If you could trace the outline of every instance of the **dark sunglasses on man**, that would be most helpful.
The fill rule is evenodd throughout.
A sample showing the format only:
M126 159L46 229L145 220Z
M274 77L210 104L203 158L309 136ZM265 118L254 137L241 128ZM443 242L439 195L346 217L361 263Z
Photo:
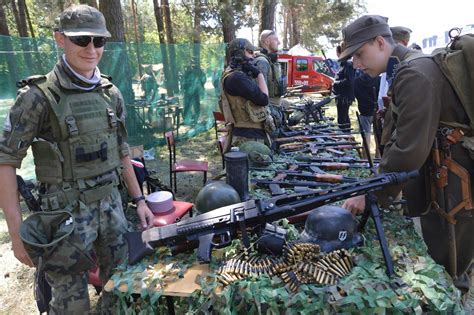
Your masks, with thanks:
M106 43L107 40L106 37L83 36L82 36L67 36L70 40L72 42L77 45L81 47L87 47L92 40L95 48L99 48L103 47Z

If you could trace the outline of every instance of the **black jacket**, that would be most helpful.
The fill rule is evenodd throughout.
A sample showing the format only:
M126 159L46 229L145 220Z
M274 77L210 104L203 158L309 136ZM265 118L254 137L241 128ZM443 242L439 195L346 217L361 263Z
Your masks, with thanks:
M377 102L378 95L380 83L380 76L373 78L366 74L362 74L355 79L354 85L354 89L355 97L358 103L358 108L361 115L366 116L373 116Z
M337 74L336 73L335 81L333 85L333 92L336 96L336 100L340 101L344 100L349 102L349 103L353 102L355 98L354 93L354 86L355 72L351 61L345 61L341 62L341 66Z

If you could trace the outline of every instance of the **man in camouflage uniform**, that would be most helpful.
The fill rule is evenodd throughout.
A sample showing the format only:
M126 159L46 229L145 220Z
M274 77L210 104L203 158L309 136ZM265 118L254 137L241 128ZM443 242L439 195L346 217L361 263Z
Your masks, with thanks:
M270 144L269 134L268 122L271 118L268 112L268 91L264 77L260 70L251 63L254 57L255 48L248 40L241 38L236 38L229 45L229 54L231 59L229 65L224 72L221 79L221 83L222 87L220 105L228 125L231 129L225 145L224 152L227 152L231 146L237 146L246 141L252 140L265 143Z
M421 174L417 179L408 183L404 191L408 204L416 205L410 209L421 212L421 222L423 237L428 247L428 252L437 263L444 265L453 278L456 286L465 293L470 287L470 275L474 251L474 224L473 209L462 207L454 216L456 224L449 223L437 210L438 199L434 199L430 189L434 176L425 184L425 178L429 178L429 170L431 162L430 154L436 137L443 137L463 125L465 137L472 137L473 130L469 130L469 119L458 97L447 79L432 58L410 58L415 52L402 45L395 44L386 18L375 15L367 15L358 19L342 30L346 48L339 58L346 59L352 56L355 67L374 77L386 71L391 97L391 107L394 130L385 148L379 168L380 173L420 170ZM465 196L461 190L461 178L449 171L447 175L447 184L442 195L446 201L439 206L449 211L466 198L472 197L473 188L474 163L469 151L460 141L453 141L449 146L450 156L468 174L466 180L470 196ZM354 214L361 213L365 207L364 195L347 199L343 206ZM377 195L382 204L387 205L390 197L394 198L403 187L396 186L385 189ZM457 253L455 257L451 257L453 248Z
M285 88L282 81L281 65L278 61L278 47L280 43L278 36L273 30L264 30L260 35L260 39L259 39L261 50L256 54L255 63L256 67L260 70L264 77L269 91L269 108L277 129L271 136L277 137L279 132L286 124L284 114L280 106L281 104L281 97L285 92Z
M117 187L121 173L129 193L134 199L141 222L145 229L154 216L144 201L134 174L130 159L124 120L125 111L123 99L118 89L110 82L110 78L102 75L97 67L103 53L106 40L110 35L106 28L104 16L97 9L83 5L67 8L60 16L58 29L54 33L56 44L65 50L54 69L45 76L35 76L23 81L23 87L19 90L17 98L7 117L0 143L0 206L4 211L15 257L21 262L29 266L34 266L19 236L19 229L22 221L15 174L15 168L19 168L28 148L32 146L43 211L68 210L74 215L76 228L87 250L95 252L104 284L111 275L111 270L125 258L126 248L122 234L128 230L122 207L120 195ZM85 314L90 308L87 285L88 279L87 269L73 273L69 270L62 270L59 265L55 272L47 271L46 278L52 289L51 314ZM113 295L104 293L102 311L113 312ZM70 254L64 259L76 259L78 255Z

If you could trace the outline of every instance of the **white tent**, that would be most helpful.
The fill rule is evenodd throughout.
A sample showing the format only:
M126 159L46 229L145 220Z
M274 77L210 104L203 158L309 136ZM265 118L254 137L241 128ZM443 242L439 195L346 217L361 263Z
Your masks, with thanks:
M301 56L309 56L313 55L312 53L299 44L298 44L294 46L288 51L289 56L290 55Z

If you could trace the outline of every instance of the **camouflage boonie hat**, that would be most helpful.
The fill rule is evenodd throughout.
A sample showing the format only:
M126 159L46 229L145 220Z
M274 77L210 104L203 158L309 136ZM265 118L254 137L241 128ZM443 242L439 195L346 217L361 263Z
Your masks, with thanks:
M80 236L75 233L75 220L71 213L67 211L45 211L43 212L36 212L29 216L20 226L20 236L28 254L37 268L46 271L66 274L79 272L88 270L94 266L94 262L90 255L85 249L85 245Z
M58 31L67 36L92 36L111 37L111 33L107 30L105 18L102 13L93 7L85 5L78 5L67 8L60 14L59 19Z

